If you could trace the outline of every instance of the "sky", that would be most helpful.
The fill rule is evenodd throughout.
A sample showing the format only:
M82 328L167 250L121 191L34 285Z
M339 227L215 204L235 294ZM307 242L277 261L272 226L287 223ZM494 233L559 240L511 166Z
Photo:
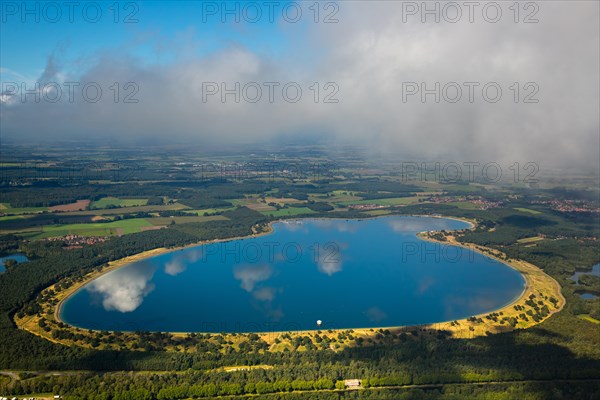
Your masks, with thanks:
M598 169L600 148L599 97L600 10L598 1L544 1L515 3L511 1L466 3L458 2L351 1L292 2L204 1L79 2L72 10L62 2L2 2L0 46L0 124L2 140L51 140L93 138L111 145L129 141L140 143L176 142L202 144L276 143L281 140L316 141L335 146L354 144L373 155L401 154L405 157L467 161L538 163L542 165Z

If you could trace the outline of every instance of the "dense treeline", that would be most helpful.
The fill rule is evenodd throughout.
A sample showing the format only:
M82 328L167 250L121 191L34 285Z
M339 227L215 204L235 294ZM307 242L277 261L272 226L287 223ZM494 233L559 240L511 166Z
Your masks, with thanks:
M298 380L290 381L282 380L272 383L260 380L265 378L262 374L249 372L221 373L186 372L181 374L86 374L58 376L47 376L26 379L12 384L0 385L0 393L22 394L40 392L62 393L66 399L92 400L101 399L155 399L162 400L250 394L259 399L283 398L288 399L339 399L340 397L352 399L395 399L399 398L416 399L438 399L443 398L454 399L475 398L486 393L485 399L540 399L563 398L593 399L600 394L600 388L596 381L566 382L532 382L504 384L498 383L482 386L461 384L441 386L432 385L417 389L386 389L389 385L378 386L376 390L332 392L333 388L344 389L343 380L335 382L327 377L312 381ZM102 387L102 392L98 393L98 387ZM369 384L366 388L375 388Z
M78 399L116 398L177 399L189 397L208 397L217 395L258 394L320 390L329 390L342 387L339 381L360 376L365 388L428 384L478 383L521 380L572 380L568 385L571 391L546 392L537 388L533 393L584 393L589 396L597 392L597 383L578 382L581 378L597 379L597 362L581 361L580 372L572 368L572 358L562 351L550 358L549 354L559 347L539 347L537 355L525 346L518 346L516 350L528 350L524 355L513 354L504 366L492 361L509 350L507 346L516 345L511 341L479 341L470 345L466 342L456 345L450 342L446 351L444 343L428 339L415 343L407 343L398 349L385 346L370 348L345 350L342 354L313 352L282 354L265 354L263 358L276 366L266 369L260 368L231 372L210 371L211 366L208 362L190 367L196 369L209 369L204 371L189 370L181 373L140 374L122 373L97 374L87 373L25 380L6 386L5 390L13 394L51 391L55 393L69 394ZM445 394L473 394L477 386L464 386L455 392L450 385L441 391ZM547 361L560 363L559 359L568 362L564 367L540 365ZM453 360L448 354L465 349L468 354ZM419 354L431 354L431 360L420 359ZM500 345L498 350L484 350L491 345ZM232 362L231 357L223 356L221 362ZM92 356L104 359L99 352ZM381 363L371 362L380 356ZM187 355L193 359L202 355Z
M175 187L168 182L148 183L131 182L126 185L92 184L85 182L60 184L58 183L50 187L37 183L33 187L19 188L21 187L3 189L0 196L0 203L8 203L13 207L46 207L74 202L78 200L89 199L93 201L105 197L133 197L137 198L146 197L154 199L151 203L156 203L161 196L204 199L214 199L237 198L243 197L242 187L247 188L246 185L238 185L218 180L208 180L203 181L191 182L187 185L178 183Z
M93 222L93 215L85 216L79 216L55 214L46 213L48 214L41 214L33 216L29 218L17 219L6 221L2 221L2 229L9 230L17 230L48 225L67 224L74 224L89 223Z
M0 257L7 255L17 250L20 244L20 240L17 236L13 235L0 235Z

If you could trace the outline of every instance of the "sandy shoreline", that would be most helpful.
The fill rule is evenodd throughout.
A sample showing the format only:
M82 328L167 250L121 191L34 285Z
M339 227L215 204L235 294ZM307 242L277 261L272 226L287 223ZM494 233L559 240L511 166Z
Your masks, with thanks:
M495 260L517 271L524 278L525 284L521 293L505 305L494 311L473 316L479 318L494 313L512 311L513 307L529 299L529 295L533 294L543 286L539 284L542 277L546 282L543 288L548 290L548 284L551 288L551 295L556 296L558 303L558 307L550 311L548 315L540 321L530 325L532 326L542 322L554 314L561 311L566 303L566 300L562 294L560 284L553 278L545 273L538 267L532 264L522 260L514 259L507 260L500 258L501 252L487 247L469 243L462 243L457 241L453 236L447 241L440 241L425 236L423 231L418 236L423 240L444 245L450 245L468 249ZM448 324L452 321L447 321L433 324L427 326L444 324Z
M130 264L149 258L194 247L223 242L249 239L273 233L273 224L294 221L317 220L363 220L394 216L439 218L444 219L450 219L468 223L470 227L461 229L473 229L477 226L476 221L457 217L448 217L441 215L407 215L390 214L363 218L301 218L271 221L266 231L245 236L199 242L175 248L160 248L151 250L110 262L100 271L93 271L86 275L81 281L58 293L55 298L59 301L53 312L55 321L71 325L63 321L60 316L62 307L65 301L81 288L103 275ZM416 234L420 240L470 249L504 264L517 271L522 275L525 281L525 286L521 294L499 309L474 317L481 318L493 312L511 313L513 306L523 303L537 289L536 284L540 280L534 281L531 274L534 273L537 277L541 274L554 283L553 295L559 296L559 307L551 311L541 322L556 312L560 311L565 304L565 300L560 291L560 285L552 278L541 271L538 267L520 260L504 260L495 255L496 251L481 246L459 243L453 237L448 241L439 241L425 236L426 232L421 232ZM455 337L470 337L484 334L478 330L464 333L465 326L473 326L466 318L457 321L461 327L457 330L456 321L449 321L418 325L369 328L355 328L331 329L335 332L352 330L360 335L368 336L374 330L382 329L397 330L424 329L428 328L451 331ZM277 336L290 331L265 331L263 332L254 332L264 338ZM313 334L319 330L312 330L294 331L294 333ZM177 337L186 335L191 332L167 332ZM44 333L37 333L24 326L27 330L45 337ZM498 329L494 332L506 331L504 329ZM193 332L199 334L212 332ZM492 328L485 323L485 328ZM79 329L85 329L76 326L72 327ZM53 285L46 289L54 289ZM546 283L544 289L549 288ZM28 326L24 321L19 321Z

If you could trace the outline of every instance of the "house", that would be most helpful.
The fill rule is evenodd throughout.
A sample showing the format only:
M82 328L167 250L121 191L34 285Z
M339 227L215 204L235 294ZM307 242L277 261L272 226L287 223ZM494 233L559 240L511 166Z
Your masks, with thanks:
M358 379L349 379L344 381L345 387L348 389L357 389L361 387L361 381Z

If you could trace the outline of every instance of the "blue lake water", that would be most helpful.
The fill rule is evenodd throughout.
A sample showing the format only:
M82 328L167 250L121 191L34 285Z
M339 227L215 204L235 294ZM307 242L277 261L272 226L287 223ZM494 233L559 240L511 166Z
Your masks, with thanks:
M591 275L600 276L600 263L593 265L591 271L577 271L569 278L575 281L578 286L578 281L580 276L585 274L586 275Z
M5 265L4 265L6 261L10 259L14 260L18 263L29 261L27 257L23 254L17 253L2 257L0 257L0 273L5 272L6 268Z
M463 229L469 226L465 222L442 218L392 216L365 220L304 220L275 223L273 233L258 237L193 247L165 254L134 263L104 275L84 286L63 304L60 315L65 322L86 329L137 331L221 332L278 331L317 329L317 319L322 321L322 329L395 326L429 323L458 319L497 309L510 302L522 292L525 282L518 272L499 262L466 249L419 240L415 234L422 231Z
M574 280L576 282L576 286L580 286L579 283L579 278L580 276L585 274L590 275L600 276L600 263L593 266L591 271L578 271L573 274L570 279ZM579 294L580 298L585 299L594 299L598 298L598 296L592 293L584 292L580 292Z

